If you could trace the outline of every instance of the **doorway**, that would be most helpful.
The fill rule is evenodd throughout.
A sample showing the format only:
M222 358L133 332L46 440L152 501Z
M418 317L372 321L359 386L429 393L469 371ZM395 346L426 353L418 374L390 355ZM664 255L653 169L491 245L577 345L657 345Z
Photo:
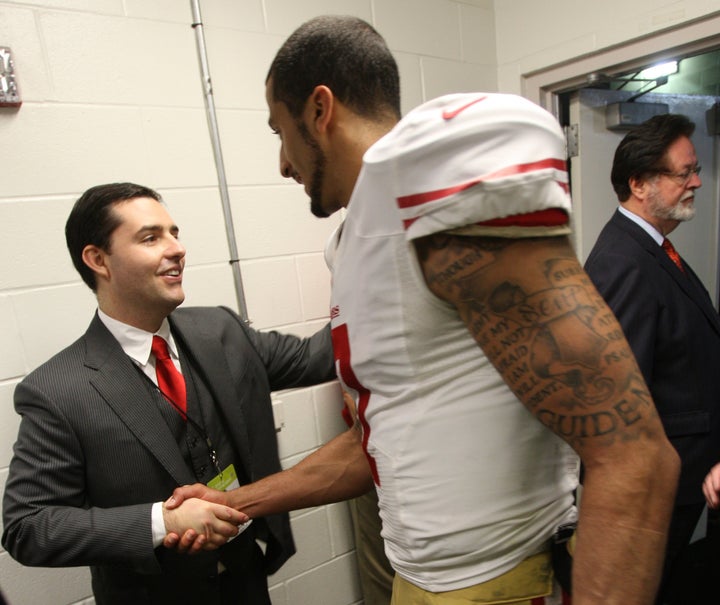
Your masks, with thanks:
M601 88L591 87L563 94L560 99L560 118L572 139L573 156L568 159L574 210L574 229L576 250L582 262L586 259L600 231L619 204L610 184L610 172L615 149L629 128L617 124L616 109L637 95L637 90L627 90L616 85L622 78L613 79ZM715 75L716 83L707 87L716 94L696 94L689 85L684 92L661 92L645 94L631 102L637 105L640 122L653 114L651 110L661 113L680 113L689 117L697 126L692 138L702 172L702 186L695 194L696 217L692 220L682 224L673 233L673 243L699 276L716 304L718 300L718 263L720 224L720 202L718 194L718 139L715 121L715 116L720 106L720 66ZM715 51L706 58L714 60L720 56L720 52Z
M673 235L673 242L702 280L716 306L720 297L720 181L719 175L720 135L720 43L716 40L701 52L673 55L672 51L665 51L663 63L674 62L674 72L667 75L647 77L646 68L657 67L657 62L642 64L635 61L632 70L595 71L576 78L572 86L553 94L552 108L568 134L569 168L574 210L574 244L582 262L587 257L600 231L618 205L609 180L613 152L632 123L622 123L610 109L624 103L632 103L640 122L655 113L673 112L685 114L697 125L693 139L702 173L703 186L696 193L696 215L694 219L679 226Z
M689 22L586 55L522 75L522 95L552 112L565 126L570 124L570 95L585 90L598 90L596 101L586 99L594 119L589 121L605 138L604 114L598 126L599 97L608 93L607 101L636 94L627 87L613 86L591 87L589 80L599 74L613 78L625 77L662 61L679 60L681 64L678 76L670 76L670 86L680 85L680 90L657 88L635 102L649 102L657 94L696 97L720 98L720 91L697 87L720 80L720 11L703 18ZM717 305L720 282L718 275L719 206L718 161L720 154L720 137L713 135L709 153L703 152L703 187L697 192L703 196L695 204L704 206L702 218L698 217L676 229L678 236L691 224L709 220L712 232L697 239L684 235L678 240L681 251L702 279ZM592 194L603 206L603 216L582 218L583 210L590 211L588 202L577 217L576 248L582 261L592 246L598 232L609 216L609 208L614 208L616 199L609 183L609 172L615 147L623 135L614 132L616 138L600 144L601 148L596 154L597 164L585 161L583 170L579 160L570 162L573 196L578 187L582 189L584 180L597 179L598 189ZM696 133L706 132L706 116L695 115ZM702 71L684 69L694 57L705 64ZM593 137L584 137L582 144L585 154L591 153L595 142ZM585 134L592 133L593 129L584 129ZM681 111L674 105L671 111Z

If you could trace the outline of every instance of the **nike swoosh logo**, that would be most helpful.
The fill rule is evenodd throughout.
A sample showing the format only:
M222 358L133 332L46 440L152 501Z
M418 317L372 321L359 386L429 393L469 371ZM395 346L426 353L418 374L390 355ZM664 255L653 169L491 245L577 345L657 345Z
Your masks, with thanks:
M443 119L448 120L452 119L466 109L475 104L487 98L487 96L482 96L473 100L458 108L451 110L447 110L443 111L442 115Z

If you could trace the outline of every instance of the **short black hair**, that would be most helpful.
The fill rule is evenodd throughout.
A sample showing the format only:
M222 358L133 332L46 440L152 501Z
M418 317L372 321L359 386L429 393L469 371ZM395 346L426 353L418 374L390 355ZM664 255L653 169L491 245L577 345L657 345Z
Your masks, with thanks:
M95 292L97 288L96 274L84 263L82 256L84 248L89 244L109 252L111 235L120 224L120 219L112 210L116 204L136 198L145 197L162 202L161 196L155 191L147 187L131 183L112 183L95 186L85 191L75 203L67 220L65 228L66 242L73 264L85 283Z
M299 118L308 98L317 85L327 85L339 100L359 115L370 118L379 118L390 115L395 119L400 119L400 89L398 68L395 60L382 37L370 24L356 17L336 15L315 17L302 25L286 40L278 52L269 69L266 82L272 78L272 100L284 102L293 118Z
M631 130L620 143L615 152L611 174L611 180L613 188L620 202L627 201L631 194L629 181L634 178L644 178L658 174L667 169L664 163L668 148L681 137L691 137L695 129L695 124L686 116L679 114L662 114L653 117Z

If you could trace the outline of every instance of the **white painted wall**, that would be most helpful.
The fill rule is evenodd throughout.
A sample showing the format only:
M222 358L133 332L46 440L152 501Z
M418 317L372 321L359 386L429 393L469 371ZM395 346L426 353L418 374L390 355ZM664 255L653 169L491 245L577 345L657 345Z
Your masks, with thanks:
M18 110L0 109L0 455L0 491L4 485L18 421L12 407L12 390L25 374L83 333L95 307L94 299L73 271L64 245L63 226L71 204L85 188L106 181L131 180L156 188L164 195L188 248L187 304L236 304L197 63L189 0L0 0L0 44L13 50L24 105ZM263 95L264 76L276 50L290 32L307 18L328 12L353 14L371 21L386 38L400 63L404 112L426 99L448 92L475 90L520 92L522 75L718 12L716 0L337 0L201 0L206 36L249 314L254 326L306 334L321 326L327 316L329 282L321 252L326 238L339 219L314 220L300 188L281 179L277 169L277 141L269 133ZM273 605L343 605L360 601L347 506L340 504L299 512L292 516L299 553L271 580ZM292 464L340 430L338 387L326 386L280 394L285 426L279 436L284 465ZM48 605L91 602L87 569L26 569L0 551L0 586L13 605Z
M0 492L4 486L19 419L11 407L14 388L23 376L83 333L95 308L94 298L73 270L64 244L63 225L73 201L88 187L105 182L131 180L160 190L188 248L186 279L187 304L236 304L216 177L206 122L189 0L0 0L0 46L12 47L23 104L19 110L0 108L0 455ZM301 188L282 179L277 171L278 143L268 130L263 80L275 51L296 26L312 16L329 12L355 14L373 23L387 39L401 66L404 111L446 91L497 90L493 1L487 0L200 0L249 314L254 326L306 334L322 326L328 315L329 276L321 255L325 240L340 218L313 219ZM349 516L345 503L298 512L292 518L299 553L271 580L273 605L342 605L360 602ZM284 465L291 465L341 430L339 387L333 384L279 394L284 423L279 446ZM87 569L25 569L0 550L0 587L12 605L47 605L92 602Z

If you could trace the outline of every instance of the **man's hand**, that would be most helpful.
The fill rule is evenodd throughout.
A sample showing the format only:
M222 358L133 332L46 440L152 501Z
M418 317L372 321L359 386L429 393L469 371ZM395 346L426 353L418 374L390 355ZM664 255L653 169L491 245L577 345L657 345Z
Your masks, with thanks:
M189 549L192 553L202 549L213 550L223 545L238 533L238 525L244 523L249 519L246 515L227 506L191 497L183 500L181 504L175 503L171 508L166 502L163 506L163 518L168 535L163 545L172 547L179 544L177 536L189 531L200 543L197 548ZM169 536L176 537L169 540ZM181 550L184 553L188 548Z
M706 477L703 484L703 492L705 496L707 504L709 508L716 509L720 507L720 464L716 464L710 471Z

